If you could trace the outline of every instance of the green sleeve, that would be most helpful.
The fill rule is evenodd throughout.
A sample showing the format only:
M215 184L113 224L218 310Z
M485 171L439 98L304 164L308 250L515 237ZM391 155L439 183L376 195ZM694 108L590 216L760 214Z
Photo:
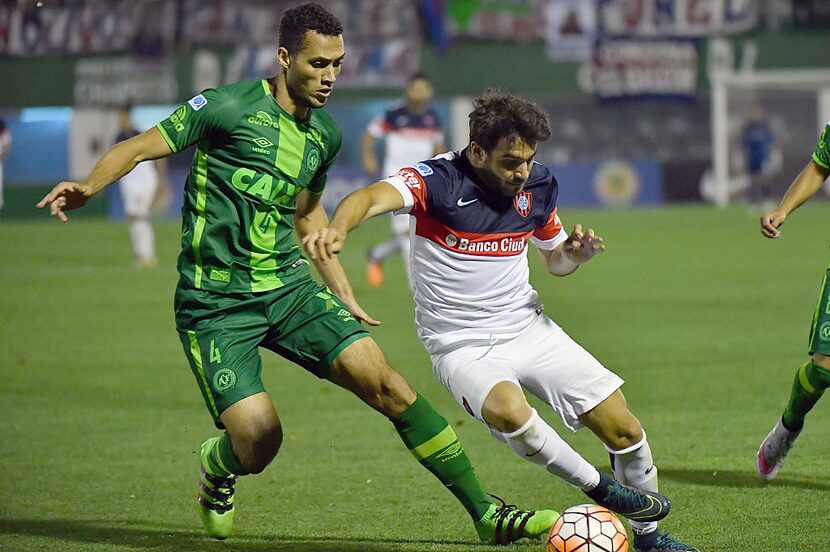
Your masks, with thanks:
M223 127L222 117L227 114L227 109L222 110L226 103L226 95L217 90L209 89L195 96L180 106L168 117L156 125L162 134L173 152L178 152L208 136L217 130Z
M817 145L812 156L814 162L826 169L830 169L830 143L828 143L830 136L830 122L825 126Z
M331 145L329 149L329 154L324 163L322 163L308 187L309 191L317 195L322 194L326 184L328 172L341 148L342 142L342 134L338 129L331 138Z

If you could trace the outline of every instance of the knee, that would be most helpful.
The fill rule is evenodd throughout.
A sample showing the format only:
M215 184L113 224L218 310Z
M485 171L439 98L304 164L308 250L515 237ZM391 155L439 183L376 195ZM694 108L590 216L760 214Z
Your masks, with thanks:
M632 416L629 420L621 421L614 424L604 432L603 441L608 448L613 451L619 451L627 449L638 444L643 440L644 434L642 427L638 420Z
M495 429L502 433L514 433L527 423L532 415L532 410L525 398L521 393L511 393L506 395L497 395L488 397L482 409L482 415L487 423Z
M232 437L235 453L241 462L250 473L254 474L261 473L273 459L278 452L283 440L283 432L280 424L264 424L253 427L237 440Z
M814 353L812 356L812 362L817 365L827 370L830 370L830 356L825 355L818 353Z

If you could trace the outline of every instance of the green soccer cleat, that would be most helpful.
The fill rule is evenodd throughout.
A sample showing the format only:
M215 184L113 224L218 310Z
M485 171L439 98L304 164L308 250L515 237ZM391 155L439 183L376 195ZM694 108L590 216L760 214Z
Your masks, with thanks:
M499 500L501 504L493 503L483 517L475 523L477 533L481 541L488 544L502 545L511 543L523 538L539 540L548 534L551 527L560 514L552 510L546 510L528 511L519 509L514 505L508 505L498 497L492 497Z
M236 476L224 477L212 475L207 470L207 458L208 452L219 437L215 437L203 442L200 451L200 486L197 500L201 519L209 535L217 539L223 540L229 537L233 530L234 510L233 499Z

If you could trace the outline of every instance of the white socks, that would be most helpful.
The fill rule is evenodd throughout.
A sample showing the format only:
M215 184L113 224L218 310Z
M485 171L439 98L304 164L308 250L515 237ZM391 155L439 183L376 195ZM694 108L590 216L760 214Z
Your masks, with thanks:
M133 251L135 256L139 261L146 262L155 262L155 245L154 232L151 223L146 219L137 219L129 222L129 229Z
M643 437L640 442L625 449L617 451L608 449L612 456L612 466L615 478L622 484L632 487L654 492L658 492L657 469L654 464L652 454L644 430ZM637 534L643 534L653 532L657 527L657 522L647 522L647 523L631 521L632 531Z
M511 433L497 435L496 430L490 430L499 440L503 440L522 458L544 467L547 471L561 478L570 484L583 490L589 490L596 487L600 479L599 472L567 444L538 414L534 408L529 420L517 430Z

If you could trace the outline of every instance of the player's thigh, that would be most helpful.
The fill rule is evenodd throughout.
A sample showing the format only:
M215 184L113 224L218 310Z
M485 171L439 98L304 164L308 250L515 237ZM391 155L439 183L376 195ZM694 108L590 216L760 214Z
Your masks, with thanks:
M810 355L819 355L830 356L830 285L828 285L828 276L830 276L830 269L828 269L823 277L818 303L812 321L809 337L808 351Z
M220 417L225 410L239 401L265 391L261 379L261 362L258 346L268 330L268 322L256 305L256 300L249 297L244 300L202 291L178 288L175 299L177 330L192 371L210 413L218 427L223 427Z
M416 393L404 378L389 365L382 352L373 339L368 336L353 342L340 352L331 364L330 379L338 385L352 392L367 404L388 417L396 417L403 413L416 399Z
M451 351L431 355L434 374L460 405L472 416L480 421L487 423L483 413L485 401L495 386L502 382L510 382L516 386L520 385L510 360L498 355L495 347L485 344L460 347Z
M639 421L628 408L622 391L618 389L594 408L579 416L579 420L604 442L609 450L616 451L626 449L640 442L643 437L643 431Z
M583 426L578 417L591 410L615 392L624 383L621 378L606 368L587 351L566 334L558 325L544 315L540 315L529 329L510 343L510 357L514 359L521 384L530 392L550 405L573 432Z
M285 292L273 294L267 303L267 314L271 328L262 342L263 346L292 361L319 377L329 379L332 365L339 354L353 343L366 337L368 333L336 296L325 287L318 284L309 278L293 286Z

